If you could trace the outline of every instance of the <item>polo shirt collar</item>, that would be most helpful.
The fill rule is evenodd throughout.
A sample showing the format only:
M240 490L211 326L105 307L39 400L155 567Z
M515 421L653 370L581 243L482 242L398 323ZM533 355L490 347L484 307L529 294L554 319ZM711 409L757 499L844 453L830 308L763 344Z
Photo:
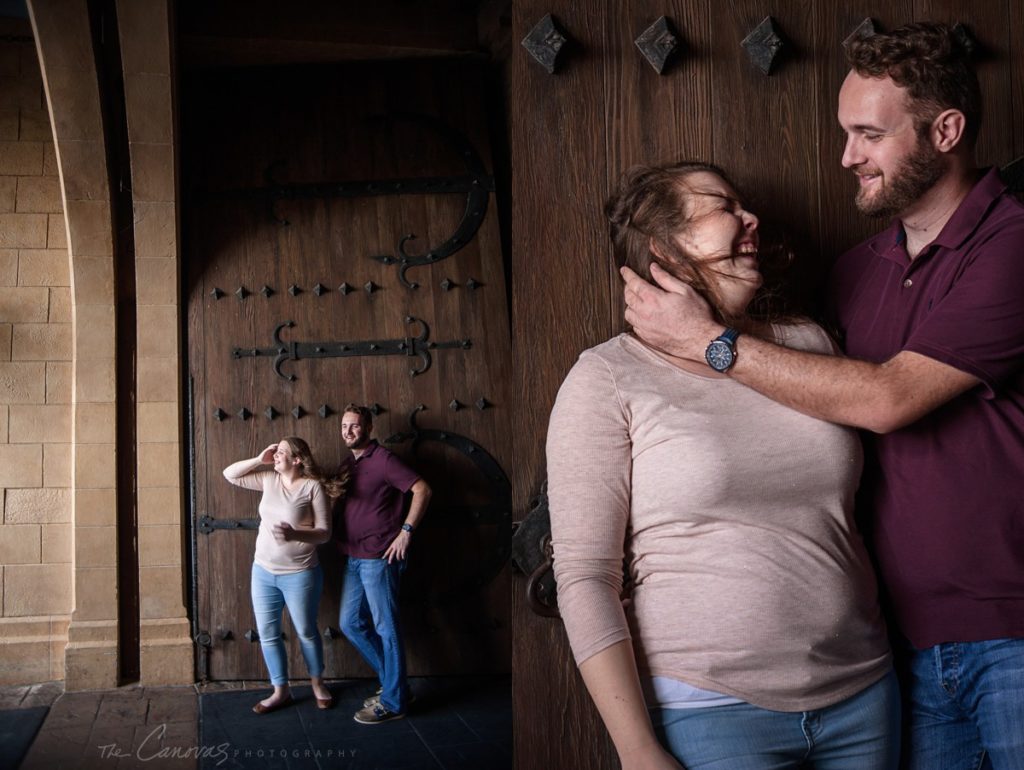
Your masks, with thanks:
M376 452L379 447L379 443L376 439L372 439L366 450L358 457L353 456L353 460L357 462L369 458Z

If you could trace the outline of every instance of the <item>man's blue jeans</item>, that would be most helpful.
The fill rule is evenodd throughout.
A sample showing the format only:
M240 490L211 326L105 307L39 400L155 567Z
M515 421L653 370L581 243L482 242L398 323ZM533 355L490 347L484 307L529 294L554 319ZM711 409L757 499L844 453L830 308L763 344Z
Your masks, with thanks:
M1024 770L1024 639L999 639L987 641L964 643L947 643L909 653L905 687L909 721L906 751L907 767L911 770L978 770L983 767L998 770Z
M404 714L408 698L405 659L399 624L398 592L401 573L405 562L388 563L386 559L365 559L349 557L346 565L342 590L339 625L342 631L376 673L382 686L381 704L390 711Z
M651 714L655 732L660 742L688 770L793 770L804 766L820 770L895 770L899 760L900 726L900 699L896 675L890 671L883 679L860 692L830 707L806 712L783 712L767 710L746 703L694 709L652 709Z
M281 636L282 609L286 605L298 638L310 677L320 677L324 671L322 642L316 623L323 582L323 573L319 565L312 569L294 573L276 575L253 563L251 577L251 594L261 647L272 685L279 686L287 684L287 655Z

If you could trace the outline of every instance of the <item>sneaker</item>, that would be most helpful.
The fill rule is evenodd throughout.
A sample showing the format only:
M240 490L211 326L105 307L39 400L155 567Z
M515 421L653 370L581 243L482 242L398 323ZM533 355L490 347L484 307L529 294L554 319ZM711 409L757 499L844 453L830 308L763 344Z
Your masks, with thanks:
M363 701L363 708L368 708L380 703L381 691L380 689L376 694L368 698ZM416 700L416 696L414 692L410 691L407 700L407 706L412 705Z
M363 724L377 724L406 717L404 713L393 712L385 708L379 702L363 708L355 713L354 720Z

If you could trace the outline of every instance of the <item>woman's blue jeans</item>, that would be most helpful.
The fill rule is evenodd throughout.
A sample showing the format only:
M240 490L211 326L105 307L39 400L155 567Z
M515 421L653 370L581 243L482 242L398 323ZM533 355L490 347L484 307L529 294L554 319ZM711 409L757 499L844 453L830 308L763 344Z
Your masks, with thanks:
M377 675L382 687L380 702L389 711L403 714L407 705L408 695L404 650L399 625L398 588L405 562L394 561L390 565L386 559L368 559L349 557L346 564L341 600L340 623L341 630Z
M905 687L909 727L905 750L909 770L976 770L980 768L1000 770L1024 770L1024 637L965 643L946 643L909 653Z
M286 605L298 638L310 677L321 677L324 668L322 643L316 623L323 582L323 572L319 565L312 569L294 573L276 575L254 563L251 575L251 592L254 612L262 651L273 686L287 685L287 653L281 635L282 610Z
M878 682L855 695L830 707L806 712L777 712L746 704L690 709L652 709L651 716L658 739L687 770L793 770L804 766L818 770L896 770L899 760L900 736L900 699L896 675L891 672Z

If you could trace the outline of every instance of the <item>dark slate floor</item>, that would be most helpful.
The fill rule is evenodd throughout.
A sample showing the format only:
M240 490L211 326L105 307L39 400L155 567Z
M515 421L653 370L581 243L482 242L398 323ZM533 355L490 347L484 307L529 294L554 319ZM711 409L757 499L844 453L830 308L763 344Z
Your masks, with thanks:
M199 701L200 744L210 754L199 762L203 770L226 768L345 768L375 770L503 770L512 768L511 682L509 677L467 678L418 678L410 681L417 698L404 719L376 725L362 725L351 718L364 699L373 693L374 682L360 679L331 683L337 705L330 711L318 710L309 687L294 687L296 704L271 714L255 715L250 707L266 693L251 690L202 693Z

